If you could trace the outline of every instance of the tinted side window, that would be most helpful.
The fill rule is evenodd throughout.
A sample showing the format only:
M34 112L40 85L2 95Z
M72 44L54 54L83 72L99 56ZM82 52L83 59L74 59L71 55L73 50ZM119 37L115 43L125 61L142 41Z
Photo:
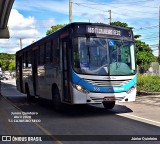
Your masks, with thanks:
M54 40L53 41L52 49L53 53L53 64L58 65L59 65L60 61L60 54L59 43L59 39L58 38Z
M46 45L46 63L52 62L51 61L51 42L47 42Z
M42 65L45 63L45 52L44 45L45 44L41 45L39 49L40 51L40 57L39 64Z

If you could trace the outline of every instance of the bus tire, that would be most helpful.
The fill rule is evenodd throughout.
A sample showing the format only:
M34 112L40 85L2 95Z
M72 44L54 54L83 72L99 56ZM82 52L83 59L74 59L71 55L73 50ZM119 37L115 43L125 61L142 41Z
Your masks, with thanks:
M27 101L30 102L33 100L32 96L30 94L29 88L27 84L26 83L25 88L27 96Z
M103 102L103 105L105 109L112 109L115 105L115 101L110 101L108 102Z
M57 89L53 89L52 92L52 105L54 106L52 106L55 111L62 111L63 109L63 105L61 101L59 90L56 88Z

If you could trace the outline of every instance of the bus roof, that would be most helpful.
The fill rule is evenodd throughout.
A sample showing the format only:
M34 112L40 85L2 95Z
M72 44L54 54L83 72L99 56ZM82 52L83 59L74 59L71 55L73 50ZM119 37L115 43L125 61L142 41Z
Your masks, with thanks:
M60 36L62 33L67 32L69 33L70 30L74 28L77 29L75 28L81 26L83 27L75 32L80 33L84 33L92 35L99 34L107 34L107 33L111 34L111 30L116 30L115 35L115 36L117 35L118 37L118 30L126 31L130 31L132 36L133 34L131 29L117 26L107 25L109 24L98 23L82 22L75 22L71 23L56 31L47 36L46 36L43 38L35 42L30 45L29 45L21 50L20 50L15 53L23 52L21 51L26 51L27 49L25 48L34 47L38 46L40 42L46 41L53 38L54 37ZM86 32L86 26L88 26L88 30ZM107 28L106 27L111 29L105 29L103 28ZM133 37L132 38L133 40Z

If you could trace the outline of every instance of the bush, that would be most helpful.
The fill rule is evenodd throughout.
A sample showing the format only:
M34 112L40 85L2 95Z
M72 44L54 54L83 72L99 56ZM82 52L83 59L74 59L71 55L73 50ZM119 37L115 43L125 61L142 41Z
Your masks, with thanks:
M156 76L146 75L138 75L137 92L138 91L139 92L140 91L155 92L160 92L160 76Z

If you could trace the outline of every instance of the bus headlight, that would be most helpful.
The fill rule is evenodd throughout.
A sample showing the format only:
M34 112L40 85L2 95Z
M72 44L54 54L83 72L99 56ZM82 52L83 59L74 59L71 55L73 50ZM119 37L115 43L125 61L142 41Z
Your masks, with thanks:
M136 86L136 85L133 86L125 93L129 94L133 91L135 90Z
M87 94L90 92L84 88L83 87L79 85L73 84L73 87L79 91L84 93Z

